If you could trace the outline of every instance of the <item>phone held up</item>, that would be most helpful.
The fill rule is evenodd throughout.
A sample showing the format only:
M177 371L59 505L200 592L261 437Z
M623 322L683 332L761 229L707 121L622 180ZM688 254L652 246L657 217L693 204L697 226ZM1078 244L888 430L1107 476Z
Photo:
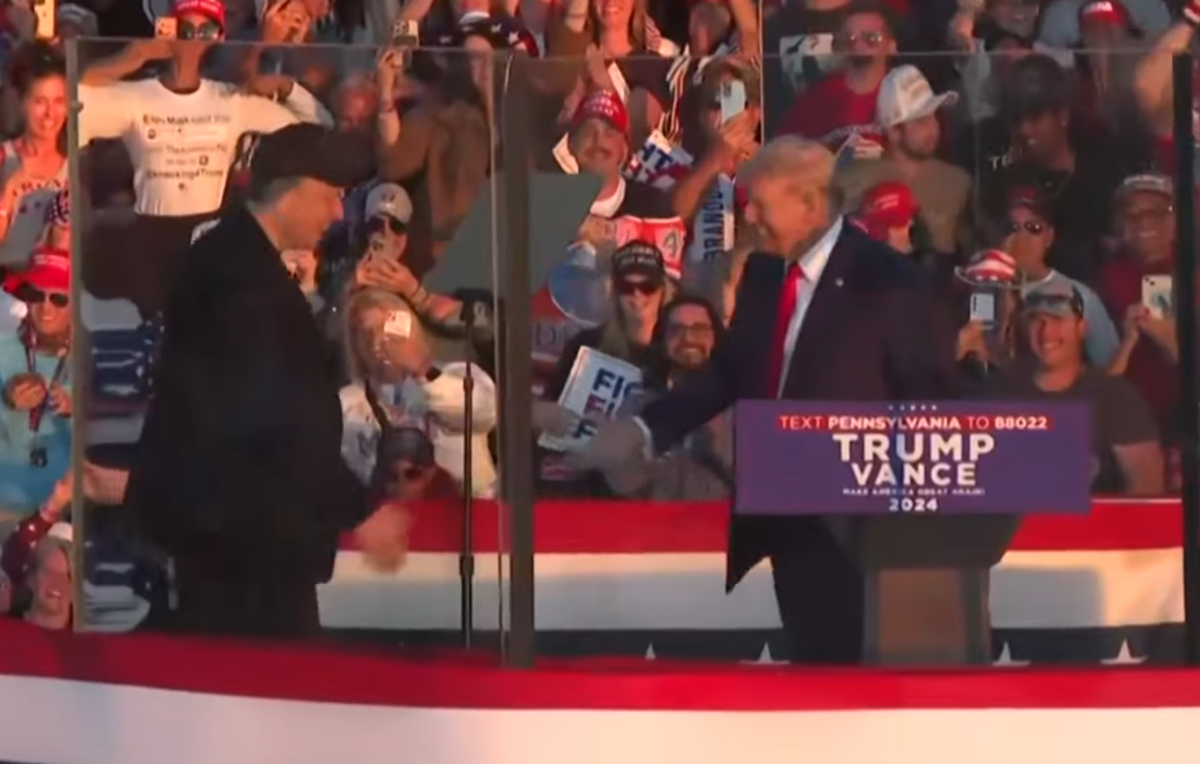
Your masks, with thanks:
M397 19L392 28L390 40L390 47L397 49L413 48L419 46L419 31L418 24L415 20Z
M969 321L981 323L986 328L992 327L996 320L995 295L988 292L975 292L970 295L969 310Z
M741 80L735 79L722 83L719 101L720 103L722 123L726 123L739 114L745 111L747 98L745 84Z
M1141 302L1152 318L1160 320L1172 317L1174 313L1173 308L1173 278L1169 275L1147 275L1142 278Z
M155 25L154 32L156 38L165 39L176 39L178 34L178 20L174 17L160 17L155 20Z
M33 0L32 4L36 25L35 35L38 39L51 40L57 36L56 25L56 0Z

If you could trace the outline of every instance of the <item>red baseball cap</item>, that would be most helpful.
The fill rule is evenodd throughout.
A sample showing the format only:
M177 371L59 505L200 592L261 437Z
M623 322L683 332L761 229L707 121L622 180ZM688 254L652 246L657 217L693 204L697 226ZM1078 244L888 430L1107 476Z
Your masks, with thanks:
M1079 7L1079 21L1081 26L1085 23L1101 23L1129 29L1132 25L1132 18L1127 8L1120 2L1116 0L1090 0Z
M869 188L864 194L857 214L868 228L884 227L889 228L901 228L910 225L918 211L919 206L910 188L904 183L897 181L885 181Z
M625 104L618 94L609 90L596 90L586 96L579 104L572 119L572 130L576 129L584 120L595 118L606 122L623 134L628 135L629 125L629 116Z
M172 11L173 16L177 17L187 14L194 14L203 16L217 23L224 30L226 22L226 9L223 0L175 0Z
M24 286L31 286L39 290L65 292L70 289L70 281L71 265L69 253L64 250L47 247L39 247L33 254L27 267L8 276L4 283L4 291L14 295Z

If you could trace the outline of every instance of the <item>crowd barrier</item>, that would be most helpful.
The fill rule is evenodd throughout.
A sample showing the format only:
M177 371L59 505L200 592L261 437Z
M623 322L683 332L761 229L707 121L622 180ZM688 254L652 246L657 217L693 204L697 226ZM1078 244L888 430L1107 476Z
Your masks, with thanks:
M771 659L783 651L769 568L761 564L730 596L723 595L727 507L718 503L542 501L535 508L536 615L540 645L546 652L570 656L592 654L751 661ZM1028 517L994 574L991 593L996 659L1003 663L1088 663L1178 662L1183 614L1180 510L1178 500L1122 501L1099 499L1088 516ZM457 557L461 542L458 507L420 506L408 566L396 577L373 573L348 542L339 556L333 581L321 590L322 621L331 629L426 643L454 640L459 622ZM475 589L475 625L482 630L496 630L496 569L482 565ZM475 506L476 551L486 556L496 552L496 505L482 501Z

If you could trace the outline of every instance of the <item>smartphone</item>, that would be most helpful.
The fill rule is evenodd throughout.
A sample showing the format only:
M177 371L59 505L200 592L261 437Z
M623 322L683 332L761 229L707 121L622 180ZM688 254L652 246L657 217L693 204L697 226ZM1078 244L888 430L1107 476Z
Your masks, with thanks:
M410 337L412 332L412 315L406 311L394 310L389 312L388 316L383 327L383 331L386 335L403 339Z
M720 97L721 117L723 124L731 119L744 111L746 107L746 89L743 81L736 79L722 83Z
M155 26L154 30L156 38L169 39L176 39L178 31L178 20L174 17L160 17L155 20Z
M56 37L56 0L33 0L33 7L36 23L36 38L41 39L52 39Z
M1142 278L1142 304L1153 318L1158 319L1168 318L1173 315L1173 280L1171 275L1149 275Z
M390 47L394 48L403 49L411 48L419 46L419 26L417 22L413 20L397 19L393 25L391 32L390 43Z
M843 169L852 163L856 158L857 153L856 148L861 139L858 133L852 133L841 145L835 154L835 167L838 169Z
M969 306L969 321L978 322L986 326L993 325L996 319L995 302L995 295L987 292L976 292L971 294Z

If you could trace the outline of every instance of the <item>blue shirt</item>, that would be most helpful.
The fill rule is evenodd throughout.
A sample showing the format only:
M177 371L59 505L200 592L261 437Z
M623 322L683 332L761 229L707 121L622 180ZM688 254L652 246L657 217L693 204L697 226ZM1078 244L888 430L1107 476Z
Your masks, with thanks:
M25 512L37 509L50 494L55 484L70 468L71 438L71 419L54 414L47 404L36 436L29 427L29 412L18 412L0 404L0 508ZM16 333L0 335L0 385L5 385L13 376L28 372L26 351ZM42 376L48 387L59 364L58 357L34 354L33 359L34 371ZM43 468L31 465L30 453L38 445L45 449L47 463ZM67 361L59 380L69 395L70 390Z

